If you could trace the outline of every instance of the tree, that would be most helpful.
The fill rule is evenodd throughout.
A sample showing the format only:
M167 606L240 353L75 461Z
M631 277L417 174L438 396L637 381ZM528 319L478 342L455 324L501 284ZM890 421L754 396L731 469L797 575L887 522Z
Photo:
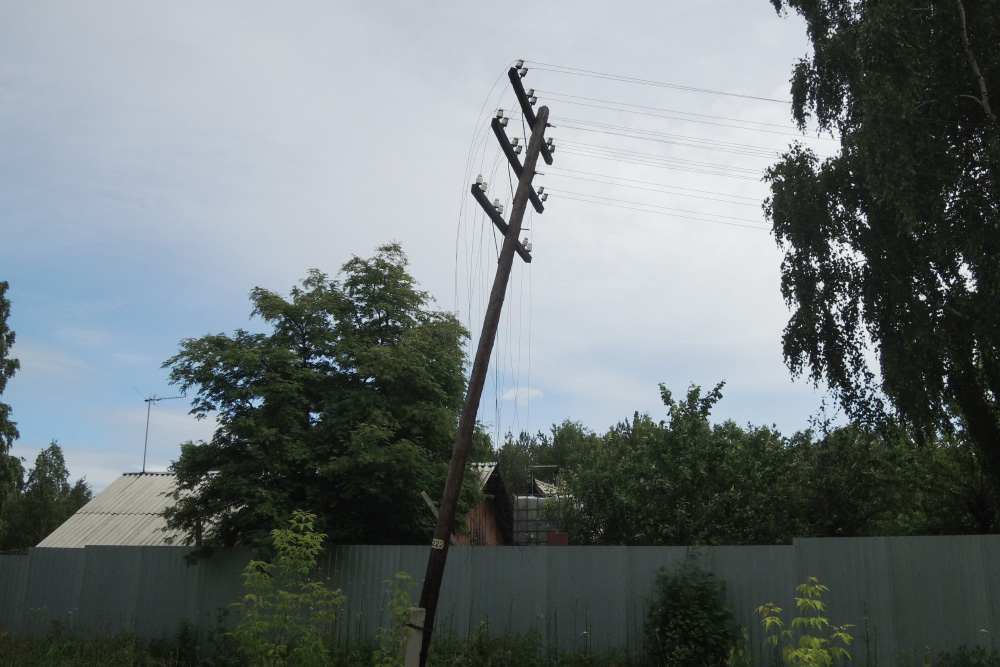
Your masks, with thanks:
M549 434L539 430L534 436L522 431L516 439L510 432L497 454L497 461L508 489L515 495L527 492L531 484L532 475L551 484L562 479L577 467L600 442L600 438L580 423L566 419L561 424L552 424Z
M818 434L808 431L797 433L787 443L793 459L790 477L785 486L784 502L789 503L795 522L795 535L816 537L963 534L992 531L996 525L996 516L990 503L974 451L957 441L956 436L936 437L918 444L909 432L899 426L883 425L873 430L853 424L824 430Z
M63 453L55 439L48 447L40 451L36 458L34 466L28 473L26 479L18 481L17 487L0 509L3 519L0 523L4 528L0 532L0 552L24 550L34 546L44 539L91 499L93 495L89 485L81 478L71 485Z
M615 426L565 480L566 495L556 501L552 516L559 527L570 532L573 541L580 544L627 545L766 544L784 542L792 538L784 506L773 507L774 490L785 487L790 476L790 456L779 433L765 428L743 429L731 422L713 426L709 421L710 411L721 397L721 384L703 397L699 388L692 385L683 400L674 400L670 391L661 385L661 395L668 412L668 421L654 422L649 416L636 414L632 421Z
M210 442L186 442L171 469L178 478L177 502L165 514L169 525L183 530L206 547L246 544L267 548L269 531L287 524L296 509L316 514L317 529L339 543L425 543L435 524L419 493L440 494L447 470L465 387L463 339L467 334L453 315L427 310L428 296L419 290L406 270L406 257L397 243L380 247L372 259L353 258L342 267L340 281L313 270L287 298L259 287L251 291L252 312L271 328L269 333L236 332L183 340L178 354L167 361L171 382L196 391L191 412L200 418L214 416L219 424Z
M990 96L1000 89L1000 15L992 3L934 0L919 5L901 0L827 0L771 0L780 13L791 7L805 19L813 53L796 64L791 81L793 115L802 130L813 116L820 130L839 136L840 152L825 160L800 145L793 146L767 173L772 192L764 206L784 255L781 290L793 312L784 334L784 356L791 370L829 385L852 416L871 422L893 412L927 438L955 430L964 431L975 445L995 491L1000 488L1000 245L1000 126Z
M780 544L799 537L965 534L995 530L1000 527L976 452L961 442L961 434L932 437L919 443L905 427L884 423L873 429L854 424L832 428L827 423L786 438L772 428L726 422L710 424L710 412L721 397L721 384L706 395L693 385L681 401L660 386L669 419L658 422L643 414L608 431L563 478L565 495L555 500L549 516L579 544L628 545Z
M10 420L11 407L0 401L0 507L4 507L17 491L23 475L20 459L9 454L10 446L19 436L16 423ZM0 396L2 396L8 381L19 368L19 361L9 357L15 338L15 333L11 331L7 323L10 313L11 304L5 295L9 285L6 281L0 281ZM4 529L3 516L0 512L0 534Z

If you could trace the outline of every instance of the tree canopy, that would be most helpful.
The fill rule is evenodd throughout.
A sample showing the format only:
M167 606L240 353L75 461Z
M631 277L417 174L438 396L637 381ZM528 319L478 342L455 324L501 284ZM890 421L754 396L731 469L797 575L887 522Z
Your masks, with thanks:
M553 483L562 475L576 468L591 451L600 445L600 438L580 423L566 419L560 425L553 424L548 434L540 430L533 436L525 431L515 437L510 432L496 454L497 462L509 492L515 495L529 493L532 475L546 482Z
M0 396L2 396L8 382L20 367L19 361L9 356L15 340L15 334L9 327L7 321L9 317L11 305L9 300L5 295L10 285L5 281L0 281ZM15 422L11 421L10 416L11 409L9 405L0 402L0 454L6 454L14 440L19 436Z
M0 552L21 551L34 546L50 534L92 498L92 491L82 478L70 485L69 474L62 451L54 439L50 445L39 452L34 464L25 477L18 478L14 488L0 507Z
M164 363L173 384L195 392L192 413L199 417L214 417L219 424L210 442L186 442L171 469L178 477L177 503L165 513L169 524L201 539L204 547L244 544L267 546L269 530L285 524L296 509L317 514L317 528L339 543L395 543L424 542L435 524L419 493L441 494L465 389L463 339L467 334L453 315L428 309L429 296L417 289L400 246L391 244L380 247L373 258L349 260L335 280L314 269L287 297L259 287L251 291L252 313L271 329L268 333L237 332L183 340L179 353Z
M836 537L973 533L997 530L997 512L982 482L982 469L976 456L954 436L927 439L920 447L904 428L883 425L874 430L854 425L832 427L827 423L785 438L773 428L710 422L711 411L721 398L721 384L706 394L693 385L679 401L664 386L660 388L668 418L660 422L640 413L591 442L577 439L578 452L561 474L562 494L546 510L558 527L569 532L573 544L624 545L781 544L798 537Z
M23 469L19 459L9 454L10 446L19 436L16 423L11 420L11 407L0 400L0 507L6 505L8 499L16 490L22 479ZM19 368L19 361L9 356L15 340L15 333L9 328L8 321L11 305L6 295L9 285L7 281L0 281L0 396L1 398L9 380ZM4 519L0 515L0 531L4 530Z
M795 65L791 82L793 115L803 130L813 118L821 131L839 138L839 152L825 159L796 144L767 173L772 192L764 207L783 251L782 292L793 312L784 334L784 354L789 367L831 387L851 415L862 420L894 413L928 437L958 429L974 443L993 482L1000 489L1000 253L1000 131L994 97L1000 88L1000 16L993 3L934 0L917 5L900 0L858 1L771 0L778 12L793 9L805 19L813 52Z

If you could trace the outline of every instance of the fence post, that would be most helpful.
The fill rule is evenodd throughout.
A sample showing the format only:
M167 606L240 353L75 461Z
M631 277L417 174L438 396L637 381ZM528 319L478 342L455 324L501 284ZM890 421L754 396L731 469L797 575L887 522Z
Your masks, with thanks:
M410 613L409 620L407 624L408 631L407 640L403 648L403 653L402 658L404 667L418 667L420 659L420 653L423 639L423 635L425 615L425 609L418 607L410 607Z

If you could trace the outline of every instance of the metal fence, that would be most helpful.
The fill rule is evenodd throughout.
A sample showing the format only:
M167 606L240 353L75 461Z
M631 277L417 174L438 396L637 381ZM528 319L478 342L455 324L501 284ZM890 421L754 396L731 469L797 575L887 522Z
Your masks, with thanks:
M712 547L696 551L700 562L726 582L737 620L747 625L753 649L760 652L764 642L755 608L770 601L785 609L786 624L794 607L794 587L812 576L831 589L824 596L833 624L853 623L855 661L862 665L869 651L884 665L894 665L904 650L921 656L988 641L1000 632L1000 536L801 539L788 546ZM452 547L439 604L436 632L465 636L485 622L494 635L508 630L537 631L542 642L567 649L641 648L646 611L658 569L675 565L688 553L684 547ZM145 638L171 637L185 620L197 629L202 643L216 626L219 612L242 595L240 573L250 557L244 550L224 551L192 567L182 559L189 549L180 547L87 547L83 549L32 549L28 556L0 556L0 631L32 635L48 629L54 620L79 632L133 632ZM318 573L345 592L340 641L371 636L385 622L389 585L383 583L400 570L419 580L426 565L427 548L412 546L339 546L321 565Z

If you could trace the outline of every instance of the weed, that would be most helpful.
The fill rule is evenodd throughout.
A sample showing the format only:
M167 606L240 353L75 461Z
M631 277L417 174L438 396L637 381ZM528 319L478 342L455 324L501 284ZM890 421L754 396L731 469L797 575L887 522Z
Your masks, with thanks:
M313 532L315 515L297 510L292 517L289 528L272 530L271 534L278 560L277 565L283 587L277 587L272 572L275 566L265 561L252 560L243 571L245 594L242 600L231 605L239 614L238 626L232 636L239 652L253 667L267 667L324 665L329 662L329 645L335 624L337 612L346 598L339 589L330 591L322 582L311 581L308 576L314 569L325 535Z
M846 647L850 647L853 637L845 631L850 625L834 626L822 615L827 609L821 599L821 593L830 590L825 586L821 585L815 577L810 577L806 583L799 585L796 589L802 597L795 597L798 616L792 620L791 628L785 629L780 617L782 610L771 602L755 610L763 617L762 621L768 634L767 641L780 651L782 658L789 667L814 666L830 667L837 659L851 659ZM812 632L823 633L827 636L813 636ZM799 633L798 641L793 637Z

